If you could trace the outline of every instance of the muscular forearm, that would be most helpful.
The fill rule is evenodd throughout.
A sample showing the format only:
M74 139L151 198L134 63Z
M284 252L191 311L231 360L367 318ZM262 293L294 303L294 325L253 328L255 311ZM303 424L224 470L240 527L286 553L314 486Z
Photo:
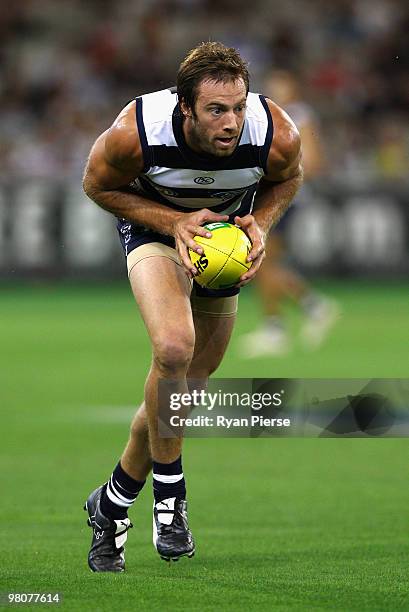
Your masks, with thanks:
M297 175L285 181L275 183L263 181L257 192L254 206L253 215L262 231L267 234L270 228L276 226L279 221L290 205L293 198L302 184L303 178L301 170Z
M120 190L101 190L84 181L84 191L92 200L102 208L118 217L126 219L133 223L149 228L162 234L173 235L174 225L183 214L159 203L134 193Z

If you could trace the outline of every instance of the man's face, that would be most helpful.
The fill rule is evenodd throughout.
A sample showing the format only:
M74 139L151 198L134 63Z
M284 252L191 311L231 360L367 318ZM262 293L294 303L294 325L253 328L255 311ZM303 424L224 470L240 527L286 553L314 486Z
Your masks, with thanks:
M245 119L246 101L246 89L244 81L240 78L235 81L230 81L225 83L212 80L205 80L200 83L194 111L182 103L181 108L186 118L184 124L184 132L187 143L193 150L221 157L228 156L232 154L237 145Z

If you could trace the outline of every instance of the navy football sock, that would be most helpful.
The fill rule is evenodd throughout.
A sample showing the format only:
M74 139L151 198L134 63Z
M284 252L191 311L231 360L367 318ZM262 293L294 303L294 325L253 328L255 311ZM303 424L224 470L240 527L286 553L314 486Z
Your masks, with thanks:
M101 512L110 519L123 519L127 517L128 508L132 505L146 481L138 481L134 479L125 472L119 462L115 468L109 480L105 486L104 491L101 497Z
M155 501L156 503L165 499L176 497L180 499L186 499L186 489L182 466L181 456L173 462L168 464L154 461L152 466L153 474L153 488Z

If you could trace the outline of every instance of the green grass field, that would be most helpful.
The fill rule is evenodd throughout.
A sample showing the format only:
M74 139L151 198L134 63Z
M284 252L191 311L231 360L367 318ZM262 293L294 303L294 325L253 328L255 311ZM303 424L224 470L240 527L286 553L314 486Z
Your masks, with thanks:
M91 535L81 506L89 491L109 476L126 440L130 414L140 399L149 358L149 342L126 284L71 287L4 287L0 295L0 406L2 419L1 558L0 592L62 592L62 608L69 610L409 610L408 563L408 439L187 439L183 454L190 504L190 521L197 545L197 556L169 565L160 560L151 543L151 482L147 485L130 514L135 526L129 533L126 575L94 575L87 569L86 558ZM248 360L238 350L238 336L256 326L261 313L251 289L242 293L238 326L218 377L409 377L409 333L408 286L332 282L323 284L322 289L340 301L344 314L328 341L319 352L306 353L298 343L289 357ZM292 309L288 313L294 331L300 323ZM25 609L52 607L36 605Z

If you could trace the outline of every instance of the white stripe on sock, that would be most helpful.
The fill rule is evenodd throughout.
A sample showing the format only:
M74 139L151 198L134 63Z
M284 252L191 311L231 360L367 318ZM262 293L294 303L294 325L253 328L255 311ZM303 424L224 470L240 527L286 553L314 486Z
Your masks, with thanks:
M129 503L125 503L114 495L111 492L109 487L107 487L106 492L107 495L110 500L110 501L119 506L128 508L129 507L133 504Z
M111 476L109 483L110 487L111 485L112 493L114 494L120 498L124 500L124 502L128 503L132 503L135 499L137 495L137 494L133 496L130 498L126 497L122 492L121 493L118 487L119 485L114 484L113 476Z
M133 503L135 499L130 499L126 498L120 494L112 484L112 477L108 484L106 492L109 499L114 503L122 507L130 507Z
M126 503L122 500L115 496L108 487L106 491L106 493L109 499L116 505L121 507L128 508L132 505L133 502L129 503L128 502Z
M183 479L184 475L183 473L175 475L167 475L157 474L153 473L153 478L159 482L165 483L168 484L172 484L177 482Z
M109 482L109 486L111 487L111 492L115 495L120 499L121 499L125 502L123 503L134 503L132 502L136 500L137 494L134 496L130 497L130 498L125 496L120 490L114 481L112 475Z

